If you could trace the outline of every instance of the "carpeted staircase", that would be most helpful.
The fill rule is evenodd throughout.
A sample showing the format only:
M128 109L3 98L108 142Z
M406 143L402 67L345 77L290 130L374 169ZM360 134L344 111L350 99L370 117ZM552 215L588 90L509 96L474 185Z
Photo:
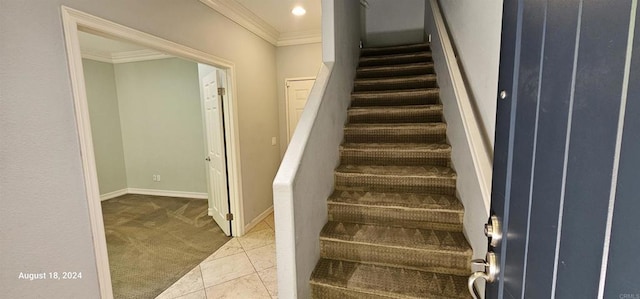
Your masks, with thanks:
M416 44L391 47L362 49L350 107L348 111L348 123L344 129L344 142L340 148L341 164L335 171L335 191L328 200L329 221L320 234L321 257L311 277L312 298L470 298L466 285L472 252L462 232L463 207L455 196L456 174L450 167L451 148L446 142L446 125L442 119L442 110L429 44Z

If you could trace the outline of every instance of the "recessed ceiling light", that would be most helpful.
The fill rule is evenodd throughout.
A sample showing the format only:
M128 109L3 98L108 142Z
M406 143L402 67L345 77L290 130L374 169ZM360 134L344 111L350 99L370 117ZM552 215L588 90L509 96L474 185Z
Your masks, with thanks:
M306 10L302 7L301 6L297 6L291 11L293 15L300 16L306 14Z

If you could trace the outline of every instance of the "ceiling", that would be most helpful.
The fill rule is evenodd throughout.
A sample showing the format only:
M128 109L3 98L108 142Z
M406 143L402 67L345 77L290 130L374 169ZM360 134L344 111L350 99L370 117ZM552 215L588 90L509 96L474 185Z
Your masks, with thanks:
M321 0L199 0L207 5L276 46L282 46L321 42ZM167 58L171 56L130 43L80 31L79 35L82 57L112 63L120 63L156 59ZM297 6L301 6L306 9L306 14L302 16L294 16L290 11Z
M277 46L281 46L320 42L321 40L321 0L199 0L225 16L271 43ZM302 16L295 16L290 11L296 6L301 6L306 9L307 13Z

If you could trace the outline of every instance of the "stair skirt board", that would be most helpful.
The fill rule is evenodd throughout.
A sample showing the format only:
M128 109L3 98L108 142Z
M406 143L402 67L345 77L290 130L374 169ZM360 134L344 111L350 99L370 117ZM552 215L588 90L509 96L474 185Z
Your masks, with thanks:
M319 237L321 258L310 278L312 298L470 298L466 284L469 273L472 251L463 233L464 208L455 195L457 175L451 167L451 147L446 141L446 125L443 121L443 113L429 43L362 49L348 113L348 122L344 128L344 141L339 150L342 163L335 169L335 191L328 199L328 220Z

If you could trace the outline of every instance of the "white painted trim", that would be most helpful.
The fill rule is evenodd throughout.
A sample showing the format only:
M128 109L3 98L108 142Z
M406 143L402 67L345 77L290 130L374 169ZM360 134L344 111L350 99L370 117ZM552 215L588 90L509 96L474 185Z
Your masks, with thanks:
M131 188L126 189L128 194L135 194L157 196L176 197L183 198L204 199L208 199L208 193L196 192L181 191L165 190L153 189Z
M230 209L236 218L232 222L233 231L238 236L244 235L244 217L239 139L238 108L237 101L233 100L237 92L235 73L235 66L233 62L133 29L112 22L62 5L61 10L73 97L81 154L90 221L100 294L102 298L113 298L112 285L110 276L106 241L98 183L95 159L82 63L82 57L78 35L79 28L89 32L97 32L108 37L114 37L171 55L202 63L208 64L226 70L229 85L228 96L232 105L225 105L225 122L227 126L227 151L229 164L230 192Z
M131 188L122 189L100 195L100 200L102 201L110 199L121 196L127 194L135 194L157 196L176 197L183 198L204 199L208 199L208 193L167 190L153 189Z
M321 42L321 34L320 30L306 31L280 32L268 23L238 2L234 0L201 0L199 1L208 6L229 19L277 47L315 43Z
M298 32L284 32L280 34L278 40L276 44L279 47L284 46L299 45L304 44L319 43L323 42L322 41L321 31L300 31Z
M103 194L100 195L100 200L102 201L110 199L124 195L128 193L128 189L127 188L123 188L125 189L122 189L110 192Z
M62 7L62 16L67 55L72 83L72 90L74 102L76 121L80 143L81 155L85 185L85 190L88 202L90 222L90 228L92 233L98 280L101 298L113 298L112 286L109 267L107 247L101 205L99 201L100 196L99 192L96 166L92 140L91 130L82 64L80 46L78 35L78 23L65 7Z
M492 171L493 159L493 151L486 148L483 141L483 136L480 130L481 126L481 120L476 115L471 105L471 100L465 85L461 69L456 58L452 43L449 37L443 17L440 12L440 10L437 0L431 0L431 5L434 16L436 27L444 55L446 65L450 75L450 79L456 96L459 112L462 117L462 122L468 143L471 151L473 164L476 176L480 182L481 193L487 212L490 208L491 196Z
M248 232L252 229L262 221L268 217L274 211L274 207L272 206L266 210L262 213L253 219L252 221L245 225L245 231Z
M294 78L285 78L284 95L285 93L285 117L286 125L285 123L286 131L286 139L288 144L291 140L290 131L290 124L289 119L290 121L289 106L290 102L288 90L289 84L289 82L296 81L316 80L316 77L296 77Z
M116 52L112 53L100 51L83 49L81 49L82 58L94 60L102 62L110 63L115 64L124 63L145 61L172 58L173 56L161 53L156 51L145 49L140 50L128 51Z
M262 19L236 1L232 0L199 0L203 3L221 14L274 45L277 45L280 33L277 30Z

